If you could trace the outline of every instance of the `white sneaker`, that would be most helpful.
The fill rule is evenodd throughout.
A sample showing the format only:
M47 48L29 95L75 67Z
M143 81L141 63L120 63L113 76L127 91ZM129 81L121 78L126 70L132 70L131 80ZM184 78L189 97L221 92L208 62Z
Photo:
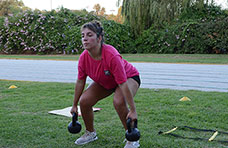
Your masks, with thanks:
M97 140L99 138L95 135L97 135L95 131L94 132L90 132L86 130L85 134L83 135L75 141L75 144L80 145L86 144L93 141Z
M134 141L130 142L132 141L127 141L127 142L124 148L138 148L140 146L139 141Z

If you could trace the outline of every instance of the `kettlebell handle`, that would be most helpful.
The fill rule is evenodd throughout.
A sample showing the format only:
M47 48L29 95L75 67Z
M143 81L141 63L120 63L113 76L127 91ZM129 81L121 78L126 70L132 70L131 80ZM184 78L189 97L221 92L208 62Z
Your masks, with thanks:
M77 113L74 112L72 118L72 125L75 126L76 126L76 121L78 121L78 117Z
M127 124L128 132L131 133L131 128L132 130L131 125L132 119L130 118L127 119ZM134 122L134 128L137 128L137 118Z

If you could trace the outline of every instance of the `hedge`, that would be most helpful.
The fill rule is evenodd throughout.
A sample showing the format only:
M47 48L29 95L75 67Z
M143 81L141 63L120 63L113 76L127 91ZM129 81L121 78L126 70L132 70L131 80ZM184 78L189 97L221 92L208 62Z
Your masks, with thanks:
M167 24L157 27L152 26L150 29L146 30L136 39L128 24L120 24L85 11L74 11L64 8L56 11L54 10L49 12L33 11L26 11L15 16L3 17L0 18L0 53L11 54L80 54L83 50L81 42L81 38L80 27L85 23L94 20L99 20L103 25L105 32L105 43L113 45L121 53L180 53L184 54L205 53L210 54L217 53L228 54L228 37L228 13L217 6L208 6L202 11L197 10L196 7L192 7L182 14L178 19L173 21L172 24Z
M219 53L224 54L228 53L228 14L218 6L209 6L202 12L197 12L193 6L190 10L185 13L171 25L169 24L164 26L160 28L156 28L152 26L150 29L144 31L140 37L136 41L135 45L138 53L171 53L192 54L197 53L201 54L205 53L206 54L210 54Z
M69 10L65 8L61 8L58 12L54 10L50 12L31 11L27 11L14 16L5 17L4 24L0 26L0 50L2 53L9 54L62 54L81 53L83 49L82 50L80 27L85 23L93 20L97 20L101 21L104 27L105 31L105 38L106 43L111 44L117 48L121 52L125 52L130 50L132 40L132 34L129 26L120 24L92 14L93 13L78 12L74 12Z

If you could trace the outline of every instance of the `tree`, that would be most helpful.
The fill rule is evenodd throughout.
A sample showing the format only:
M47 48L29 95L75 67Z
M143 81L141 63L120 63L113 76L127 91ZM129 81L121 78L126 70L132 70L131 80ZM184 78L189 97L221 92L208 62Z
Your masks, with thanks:
M24 6L24 3L20 0L1 0L0 3L0 16L8 16L10 14L14 14L19 12L23 12L21 11L25 10L30 8Z
M188 8L194 5L199 9L203 9L205 4L213 3L214 0L205 0L207 1L201 0L123 0L122 5L122 14L125 19L126 22L130 24L134 31L135 35L139 35L142 31L149 28L153 25L155 25L159 26L165 23L169 23L173 21L176 18L183 12Z
M123 24L123 18L121 14L122 9L122 5L118 10L118 13L117 13L115 21L119 23Z
M104 16L106 11L104 7L101 8L100 4L95 4L93 8L95 11L96 16L97 15Z
M102 7L99 13L99 15L104 16L106 11L104 7Z
M15 14L19 12L21 12L27 10L31 10L30 8L25 6L22 0L1 0L0 3L0 16L6 16L10 14Z
M122 6L118 9L118 14L117 15L111 14L106 16L107 19L112 20L113 20L118 23L123 24L123 18L121 14Z
M95 14L98 15L101 8L100 4L95 4L93 8L95 10Z

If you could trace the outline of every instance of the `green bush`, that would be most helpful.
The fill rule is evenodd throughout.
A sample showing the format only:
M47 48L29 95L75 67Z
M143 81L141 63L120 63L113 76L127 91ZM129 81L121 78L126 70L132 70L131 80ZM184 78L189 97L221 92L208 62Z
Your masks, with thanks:
M209 49L209 53L228 53L228 24L228 17L227 17L223 19L221 19L213 20L208 23L205 23L201 25L201 29L205 31L205 33L202 37L202 39L205 43L207 46L208 51Z
M27 11L23 13L18 14L17 16L13 16L6 18L5 25L1 27L0 34L1 32L1 39L2 39L0 48L2 52L10 54L18 54L29 53L31 54L36 53L40 54L61 53L79 53L83 50L81 49L80 30L80 26L86 22L91 21L95 19L100 20L97 16L90 14L77 15L71 11L67 9L61 8L58 12L54 11L42 13L39 11Z
M105 43L113 45L120 53L133 53L136 51L134 45L133 38L133 34L131 31L129 26L121 24L119 24L111 20L103 20L102 23L104 28L105 34Z
M220 17L220 18L222 17L226 17L228 14L227 12L226 14L226 10L222 10L220 6L218 6L211 4L213 5L205 5L204 9L200 10L199 10L197 6L194 6L194 5L190 7L179 16L178 20L183 21L181 22L185 22L189 20L200 20L202 19L207 20L214 19Z
M227 53L228 51L227 42L228 44L228 15L217 6L208 6L204 11L196 12L195 8L191 8L188 12L182 14L179 19L171 25L165 25L161 28L153 27L143 32L141 36L136 40L136 47L138 53L186 53L190 54L197 53Z
M182 14L178 19L172 22L172 24L166 24L162 26L154 25L150 29L146 30L136 40L134 37L133 32L129 26L125 24L119 24L115 22L95 15L84 10L80 11L73 11L63 8L57 11L54 10L50 12L28 11L4 18L0 17L0 52L8 54L75 54L83 52L81 41L80 27L85 23L94 20L98 20L102 22L105 33L105 43L113 45L121 53L203 53L228 53L228 44L228 13L217 6L209 5L211 6L205 6L205 9L199 10L193 6L184 12Z
M0 25L2 26L4 23L4 19L6 19L2 16L0 16Z
M78 11L74 12L64 8L62 8L58 11L45 12L35 11L28 11L19 14L15 16L10 16L4 19L0 20L4 25L1 25L0 30L0 48L1 52L8 54L51 54L55 53L62 54L80 53L83 51L81 43L81 38L80 27L85 23L94 20L98 20L102 22L105 29L106 34L106 41L114 46L122 52L128 52L132 41L131 37L130 28L127 26L115 23L114 21L109 21L105 19L83 11L81 13Z
M145 31L141 37L137 39L136 44L138 53L184 53L188 54L199 53L205 53L209 54L214 53L227 53L228 51L227 42L228 44L228 25L227 27L228 21L228 17L222 19L212 20L208 22L191 22L178 24L166 27L166 29L157 30L153 28Z

